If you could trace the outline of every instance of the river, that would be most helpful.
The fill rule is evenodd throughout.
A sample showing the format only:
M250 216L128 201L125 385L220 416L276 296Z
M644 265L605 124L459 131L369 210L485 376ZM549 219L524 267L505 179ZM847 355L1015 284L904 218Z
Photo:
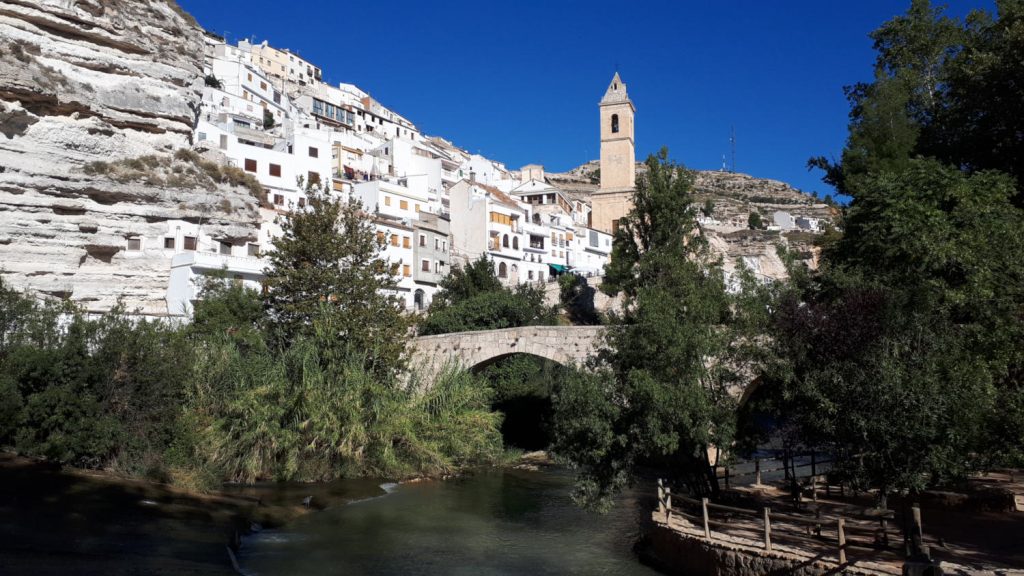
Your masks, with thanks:
M650 513L637 493L625 493L611 512L601 515L580 510L570 501L571 474L558 469L541 471L509 470L486 471L455 480L383 486L382 495L340 505L304 516L281 529L261 531L246 538L239 551L239 562L245 574L253 576L341 574L352 575L461 575L558 574L644 576L658 573L640 563L631 549L639 534L641 518Z

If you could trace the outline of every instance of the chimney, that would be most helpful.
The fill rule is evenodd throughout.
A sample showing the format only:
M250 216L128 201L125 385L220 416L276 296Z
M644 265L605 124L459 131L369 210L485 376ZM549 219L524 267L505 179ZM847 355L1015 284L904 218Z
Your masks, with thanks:
M471 170L469 173L469 180L472 184L476 182L476 172Z

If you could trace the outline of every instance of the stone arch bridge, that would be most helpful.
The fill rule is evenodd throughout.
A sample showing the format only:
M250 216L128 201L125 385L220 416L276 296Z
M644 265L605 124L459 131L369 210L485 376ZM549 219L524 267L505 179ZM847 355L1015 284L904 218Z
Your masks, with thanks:
M418 369L423 380L430 383L448 363L469 369L476 369L517 353L530 354L551 360L563 365L581 365L597 348L602 338L604 326L528 326L514 328L455 333L416 337L411 342L411 364L414 369Z
M605 326L527 326L513 328L453 333L416 337L410 343L411 365L423 382L431 383L447 365L473 370L518 353L530 354L551 360L565 366L582 365L598 348L603 338ZM761 382L751 376L750 381L730 388L729 392L742 406Z

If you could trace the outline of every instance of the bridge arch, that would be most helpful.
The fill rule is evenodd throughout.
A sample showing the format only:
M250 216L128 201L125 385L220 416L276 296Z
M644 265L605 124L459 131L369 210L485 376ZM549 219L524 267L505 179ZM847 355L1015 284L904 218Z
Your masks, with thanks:
M603 326L529 326L516 328L467 332L417 337L411 343L412 369L419 371L421 377L429 382L448 365L456 365L469 369L477 369L515 354L527 354L544 358L565 366L582 364L596 351L603 334Z

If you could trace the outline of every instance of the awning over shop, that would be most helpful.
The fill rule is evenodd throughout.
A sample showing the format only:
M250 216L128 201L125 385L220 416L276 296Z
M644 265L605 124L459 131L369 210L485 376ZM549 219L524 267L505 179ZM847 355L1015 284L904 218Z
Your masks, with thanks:
M549 264L549 268L555 273L561 274L566 272L570 269L564 265L554 264Z

